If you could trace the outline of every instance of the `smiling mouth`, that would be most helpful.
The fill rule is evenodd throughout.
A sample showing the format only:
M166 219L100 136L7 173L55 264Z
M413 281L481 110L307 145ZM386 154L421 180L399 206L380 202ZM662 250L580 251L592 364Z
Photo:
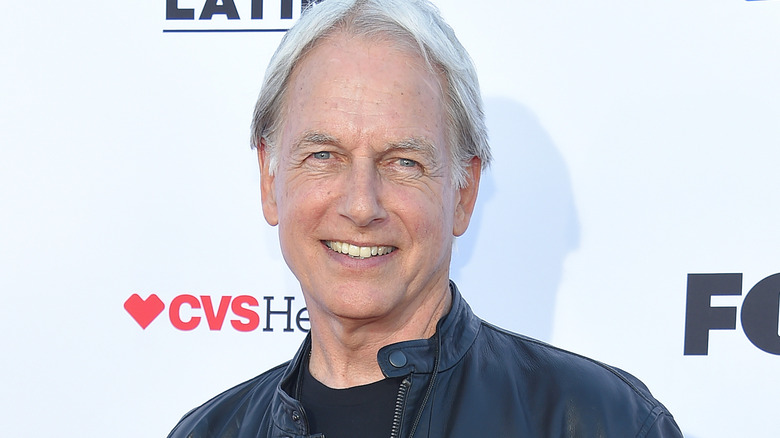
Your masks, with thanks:
M333 241L323 241L327 247L336 252L347 255L353 258L362 259L366 259L372 257L386 255L397 249L391 246L358 246L343 242Z

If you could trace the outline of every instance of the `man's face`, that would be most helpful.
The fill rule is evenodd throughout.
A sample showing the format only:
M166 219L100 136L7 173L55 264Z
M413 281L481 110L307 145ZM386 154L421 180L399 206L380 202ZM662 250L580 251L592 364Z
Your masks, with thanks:
M452 183L442 79L428 70L420 57L389 43L336 34L322 41L298 63L288 84L282 128L277 138L279 165L274 175L270 174L264 148L260 150L264 217L272 225L279 225L280 243L285 260L301 284L313 322L319 315L369 321L383 318L403 322L447 293L452 236L464 233L473 208L479 176L479 159L473 159L468 168L472 182L466 189L456 189Z

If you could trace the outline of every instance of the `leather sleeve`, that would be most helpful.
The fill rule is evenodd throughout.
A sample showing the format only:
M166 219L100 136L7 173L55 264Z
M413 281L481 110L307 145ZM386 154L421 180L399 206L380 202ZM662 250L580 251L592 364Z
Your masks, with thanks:
M683 434L673 418L667 411L663 411L656 419L647 433L640 436L647 438L682 438Z

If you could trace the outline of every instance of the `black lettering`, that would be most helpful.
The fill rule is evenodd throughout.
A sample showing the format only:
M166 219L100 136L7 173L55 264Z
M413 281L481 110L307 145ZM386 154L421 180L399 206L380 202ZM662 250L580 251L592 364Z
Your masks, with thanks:
M222 5L218 4L218 0L207 0L199 18L201 20L211 20L214 14L222 14L226 15L228 19L240 19L239 15L233 0L222 0Z
M741 310L741 318L743 330L750 341L758 348L768 353L780 355L780 335L778 334L780 314L780 273L769 276L757 283L746 295Z
M281 19L292 19L292 0L282 0L281 3Z
M263 17L263 0L252 0L251 7L251 18L254 19L262 19Z
M185 19L194 20L194 9L179 9L178 4L178 0L166 0L166 20L176 20Z
M684 355L708 355L708 349L709 331L716 329L736 329L736 307L712 307L710 302L713 295L741 295L742 279L742 274L732 273L734 274L689 274L687 282L687 293L685 331L684 350Z
M303 332L309 332L310 330L310 325L309 323L309 328L304 328L301 324L301 322L309 322L308 312L306 307L305 307L300 310L299 311L296 316L296 324L299 330ZM307 316L303 316L304 312L305 312Z
M282 330L285 332L290 332L294 331L292 327L292 300L294 300L294 297L290 296L284 298L287 302L287 309L284 311L271 311L271 301L275 298L271 296L265 296L267 311L266 324L265 328L262 330L265 332L272 332L274 328L271 328L270 320L272 315L287 315L287 324L285 329Z

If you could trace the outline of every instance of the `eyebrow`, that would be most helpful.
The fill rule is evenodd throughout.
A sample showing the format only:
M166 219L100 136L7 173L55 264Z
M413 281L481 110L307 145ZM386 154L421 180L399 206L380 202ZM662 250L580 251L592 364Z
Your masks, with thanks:
M424 138L415 137L411 138L405 139L387 144L385 148L385 152L393 150L404 150L408 151L421 152L429 158L434 158L435 156L436 147L431 142Z
M299 140L295 144L296 146L300 146L305 143L320 145L333 144L338 144L340 143L338 139L330 135L320 132L314 131L310 131L303 134Z
M410 151L422 153L427 158L433 161L436 156L436 148L434 144L428 140L422 137L411 137L404 139L390 142L385 145L381 151L383 154L393 151ZM297 148L304 144L323 145L337 145L341 143L337 137L318 131L310 131L303 134L295 144Z

